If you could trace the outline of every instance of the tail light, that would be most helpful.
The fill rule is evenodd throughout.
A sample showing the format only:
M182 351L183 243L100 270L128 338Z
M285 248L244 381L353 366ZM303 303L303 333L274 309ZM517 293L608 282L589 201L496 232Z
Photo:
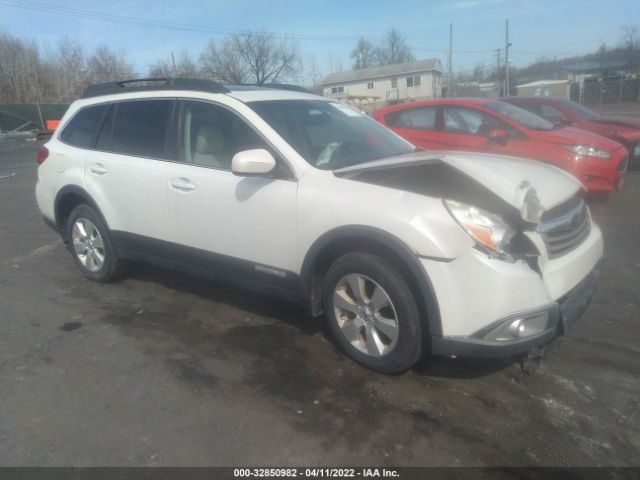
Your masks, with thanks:
M41 146L39 150L38 151L37 158L37 162L39 165L43 163L49 155L49 151L45 146Z

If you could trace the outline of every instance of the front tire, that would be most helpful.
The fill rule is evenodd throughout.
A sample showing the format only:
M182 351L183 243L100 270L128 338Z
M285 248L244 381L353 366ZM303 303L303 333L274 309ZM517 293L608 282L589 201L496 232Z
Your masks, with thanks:
M324 279L323 292L323 306L329 326L336 340L347 354L358 363L372 370L389 374L405 371L417 362L422 354L422 327L418 308L412 291L404 277L390 262L376 255L358 252L345 255L337 259L330 267Z
M107 227L99 214L89 206L83 204L75 207L69 215L66 228L68 248L77 266L86 277L92 280L100 282L109 282L119 279L127 271L128 263L118 258Z

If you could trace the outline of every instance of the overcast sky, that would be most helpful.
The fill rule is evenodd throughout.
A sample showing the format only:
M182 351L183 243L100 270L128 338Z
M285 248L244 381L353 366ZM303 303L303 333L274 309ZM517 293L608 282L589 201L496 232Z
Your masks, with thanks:
M619 39L621 25L640 24L640 0L447 0L312 0L65 0L0 0L0 30L36 40L40 45L51 45L65 35L91 48L102 43L116 49L124 49L136 73L145 74L149 64L174 52L178 57L184 50L197 57L209 39L220 40L226 33L248 29L265 29L279 35L287 34L297 42L304 61L315 54L323 74L329 73L330 65L341 63L345 69L350 68L349 54L360 34L374 43L380 42L385 31L392 27L403 31L417 58L439 57L446 66L450 22L454 23L454 70L469 69L479 62L492 63L496 61L495 49L505 47L505 18L510 18L513 65L524 66L541 55L558 56L587 53L596 49L602 41L613 46Z

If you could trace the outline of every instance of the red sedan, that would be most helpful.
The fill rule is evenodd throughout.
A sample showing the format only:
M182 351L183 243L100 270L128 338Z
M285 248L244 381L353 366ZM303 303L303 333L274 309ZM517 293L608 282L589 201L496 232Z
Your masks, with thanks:
M607 192L621 188L628 161L628 150L620 143L580 129L554 124L528 111L504 102L489 99L463 98L452 98L397 105L375 111L375 118L415 145L427 149L458 150L495 153L520 157L551 163L575 175L590 192Z
M576 102L567 99L554 97L511 97L502 100L530 111L554 123L577 127L612 139L626 146L630 154L630 166L640 164L640 120L626 117L619 117L599 114L587 108Z

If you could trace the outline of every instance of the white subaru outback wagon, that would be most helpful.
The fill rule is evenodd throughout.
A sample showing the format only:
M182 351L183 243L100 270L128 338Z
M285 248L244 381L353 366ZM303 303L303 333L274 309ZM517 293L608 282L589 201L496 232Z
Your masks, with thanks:
M147 261L279 295L305 305L312 317L324 315L337 342L355 361L385 374L406 370L426 353L453 356L524 356L543 347L569 327L585 310L595 290L603 248L601 232L592 221L579 181L558 169L538 162L493 155L420 151L375 121L344 104L289 87L224 86L210 81L175 78L94 85L69 108L53 138L40 150L36 198L46 222L60 232L81 272L92 280L104 282L121 277L130 261Z

